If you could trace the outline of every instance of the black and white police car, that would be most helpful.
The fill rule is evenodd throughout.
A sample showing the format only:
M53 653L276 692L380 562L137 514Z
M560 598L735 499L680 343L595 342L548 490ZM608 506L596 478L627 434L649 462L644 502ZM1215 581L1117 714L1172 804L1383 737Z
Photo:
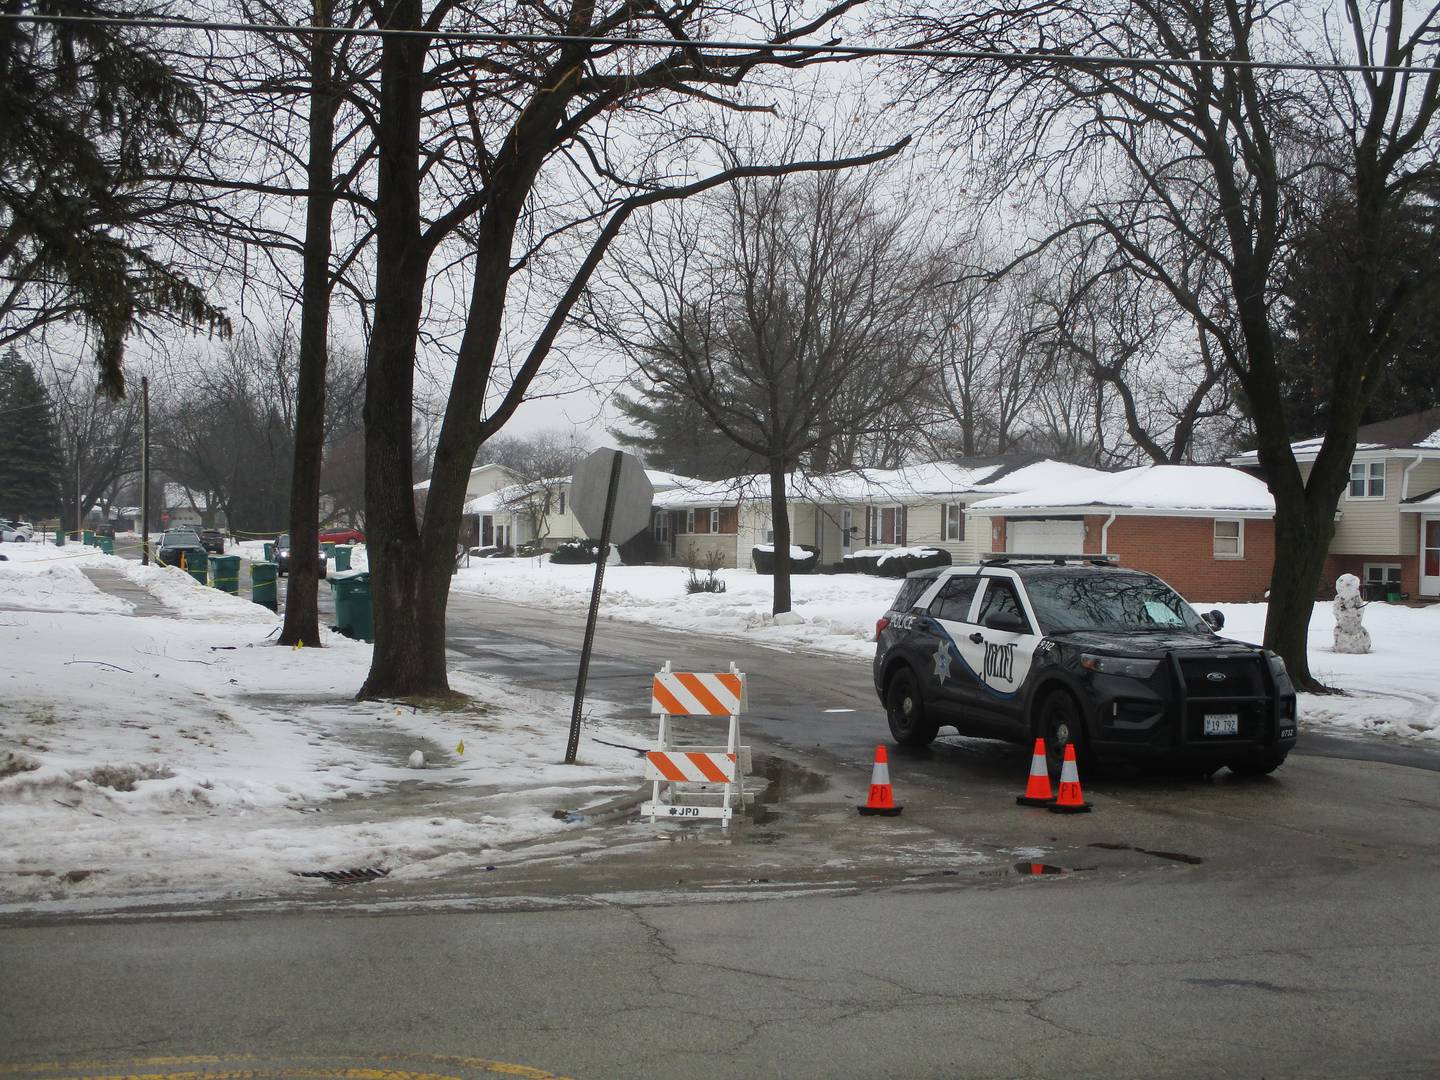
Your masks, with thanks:
M1058 769L1065 745L1072 742L1081 761L1114 758L1146 759L1203 773L1226 767L1246 775L1268 774L1281 765L1296 742L1296 695L1280 657L1260 647L1220 637L1223 616L1217 611L1199 615L1160 578L1098 560L1049 556L1011 556L977 564L918 570L907 577L890 609L877 624L874 682L895 740L906 745L927 745L946 724L962 733L1028 744L1043 735L1052 769Z

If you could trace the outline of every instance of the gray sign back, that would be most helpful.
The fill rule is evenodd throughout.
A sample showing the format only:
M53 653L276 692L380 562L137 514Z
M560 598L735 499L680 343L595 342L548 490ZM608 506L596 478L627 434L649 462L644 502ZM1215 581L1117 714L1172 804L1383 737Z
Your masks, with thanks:
M601 535L612 462L617 451L610 449L601 449L593 452L578 464L572 477L571 504L574 515L588 537L598 540ZM649 526L652 503L653 488L639 460L632 455L621 453L622 464L611 527L610 542L617 544L624 542Z

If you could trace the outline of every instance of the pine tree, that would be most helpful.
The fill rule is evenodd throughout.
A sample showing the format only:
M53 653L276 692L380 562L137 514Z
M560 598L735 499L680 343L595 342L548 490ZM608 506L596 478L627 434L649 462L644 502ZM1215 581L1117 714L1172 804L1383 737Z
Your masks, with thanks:
M36 377L33 367L11 346L0 359L0 515L31 519L52 517L58 512L60 504L59 461L55 439L54 413L48 393Z

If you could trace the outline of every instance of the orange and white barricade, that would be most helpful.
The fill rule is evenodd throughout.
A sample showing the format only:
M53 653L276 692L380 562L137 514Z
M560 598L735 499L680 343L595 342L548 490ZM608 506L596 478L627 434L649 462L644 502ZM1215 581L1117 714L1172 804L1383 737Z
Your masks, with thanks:
M668 661L652 680L652 713L660 715L657 745L646 753L645 778L652 781L652 798L640 808L653 824L659 818L681 819L720 818L727 828L735 808L754 798L745 788L744 779L751 766L750 747L739 745L739 713L747 706L746 677L732 663L728 672L714 673L675 672ZM674 740L674 720L678 717L729 717L726 745L677 745Z

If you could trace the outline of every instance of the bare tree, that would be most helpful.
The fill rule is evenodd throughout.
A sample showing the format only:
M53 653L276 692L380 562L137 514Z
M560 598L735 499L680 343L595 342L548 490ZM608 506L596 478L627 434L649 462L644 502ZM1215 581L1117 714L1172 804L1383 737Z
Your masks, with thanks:
M1359 419L1410 312L1435 288L1429 271L1392 275L1386 255L1405 208L1435 180L1440 83L1440 7L1342 0L1343 24L1313 20L1313 9L1297 1L1220 0L1198 6L1181 0L1047 0L1022 6L999 3L950 13L925 10L901 22L928 40L1014 57L959 70L913 69L910 100L941 112L954 133L992 152L1006 179L1048 194L1066 231L1095 235L1152 278L1207 335L1243 392L1256 429L1261 467L1276 502L1276 549L1264 643L1283 656L1299 686L1313 686L1306 651L1306 630L1334 527L1335 508L1347 482ZM1276 341L1284 318L1278 284L1287 247L1320 206L1344 208L1333 232L1346 268L1326 332L1329 408L1320 451L1307 476L1291 452ZM1073 62L1074 54L1144 57L1158 53L1171 63L1139 66ZM1361 70L1301 70L1264 66L1264 61L1350 63ZM1173 268L1203 264L1205 271L1188 281Z
M804 66L808 61L768 49L704 50L694 43L720 27L736 27L780 45L821 33L856 2L844 0L810 15L747 0L597 5L584 0L557 7L527 0L501 7L482 3L373 0L374 20L394 33L384 39L373 117L378 170L375 200L375 278L378 284L367 358L366 520L376 632L372 665L360 696L446 695L445 611L468 474L480 446L507 423L545 367L590 276L631 214L658 202L686 198L738 177L831 166L831 162L770 161L705 173L713 142L690 122L697 110L770 108L747 102L737 88L760 69ZM454 361L422 522L415 513L410 474L417 352L422 342ZM449 28L521 35L521 39L484 44L428 36ZM624 45L615 38L660 36L674 45ZM559 42L536 41L535 33L563 36Z
M502 435L489 441L485 447L487 461L505 466L521 479L508 493L504 505L508 511L518 514L528 524L530 534L537 542L546 539L549 516L563 512L565 494L576 465L589 449L571 433L544 431L531 435Z
M936 283L938 262L926 256L920 220L884 189L885 174L872 170L735 182L710 198L653 223L637 253L623 262L625 286L607 327L645 379L694 400L728 440L766 462L775 550L773 612L790 611L790 538L786 480L808 452L844 437L875 430L894 405L928 382L933 371L924 355L920 314Z

